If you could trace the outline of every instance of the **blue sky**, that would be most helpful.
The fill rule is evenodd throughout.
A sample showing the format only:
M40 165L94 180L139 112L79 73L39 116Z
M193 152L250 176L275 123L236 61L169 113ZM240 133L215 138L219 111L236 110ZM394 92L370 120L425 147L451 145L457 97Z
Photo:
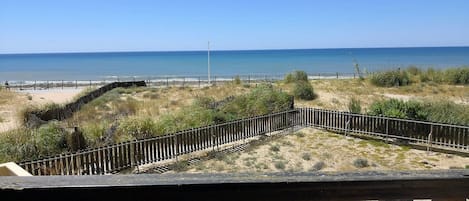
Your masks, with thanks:
M306 0L212 0L170 0L164 1L148 0L0 0L0 53L61 52L130 51L164 51L205 49L209 39L213 49L223 50L236 49L277 49L310 48L383 47L438 46L469 46L469 1L465 0L326 0L322 1Z

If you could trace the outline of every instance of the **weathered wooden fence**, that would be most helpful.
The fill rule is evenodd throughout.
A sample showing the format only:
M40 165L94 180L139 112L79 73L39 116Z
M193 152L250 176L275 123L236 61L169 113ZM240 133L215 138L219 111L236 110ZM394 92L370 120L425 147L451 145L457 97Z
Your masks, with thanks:
M356 114L345 112L311 108L300 108L299 111L302 118L302 125L316 127L343 133L353 133L367 135L372 137L391 138L403 140L412 143L425 144L428 146L438 146L442 148L447 148L467 152L469 151L469 127L465 126L453 125L429 122L375 116Z
M88 175L112 173L127 168L169 159L173 159L181 155L206 149L212 149L221 145L285 129L299 124L300 120L297 110L291 110L282 112L238 120L216 125L213 125L181 131L179 132L151 138L125 142L108 146L71 153L63 154L38 160L19 163L23 168L34 175Z
M65 105L61 107L54 108L44 111L34 111L31 113L43 121L58 120L63 120L70 117L84 105L99 97L109 91L115 88L121 87L126 88L134 86L146 86L146 83L143 81L132 81L130 82L114 82L106 85L94 90L72 102Z
M196 128L156 137L131 141L98 148L85 150L74 153L69 153L38 160L19 163L22 167L34 175L82 175L105 174L116 172L123 169L164 160L173 159L181 155L197 151L216 148L221 145L297 126L310 126L347 134L349 133L366 135L374 137L400 139L412 143L434 146L469 153L469 127L428 122L355 114L344 112L310 108L300 108L292 110L260 116L242 119L225 123Z

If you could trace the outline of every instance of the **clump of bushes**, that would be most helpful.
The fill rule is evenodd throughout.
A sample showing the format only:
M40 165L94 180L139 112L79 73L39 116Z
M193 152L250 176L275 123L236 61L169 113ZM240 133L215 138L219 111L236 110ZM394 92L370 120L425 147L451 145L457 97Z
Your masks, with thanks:
M388 99L390 100L377 101L372 104L369 109L369 114L374 115L381 115L389 117L412 119L419 120L437 122L451 124L465 125L469 125L469 106L454 103L449 101L429 102L405 101L400 100L396 99Z
M369 167L369 164L367 159L357 158L359 159L357 159L353 161L353 165L357 168L362 168Z
M279 169L280 170L286 169L284 168L286 167L284 162L282 161L278 161L274 163L275 168Z
M129 134L135 138L138 139L154 136L159 132L157 125L153 120L148 117L132 117L121 120L117 131L117 132L121 134Z
M409 84L412 82L432 82L436 83L459 84L464 85L469 84L469 67L465 66L456 68L449 68L441 70L437 70L432 68L422 69L415 66L409 66L408 68L401 70L396 70L380 72L372 74L370 80L374 85L383 87L404 86Z
M30 129L22 128L2 133L0 137L0 162L30 160L61 153L67 150L67 143L66 139L67 133L64 129L59 126L58 122L49 122L48 124L44 124L37 129Z
M242 83L239 75L238 75L234 77L233 83L236 85L240 85Z
M408 85L410 84L410 80L408 76L406 71L394 70L390 70L392 71L388 71L373 73L370 78L371 83L377 86L384 87L395 87Z
M469 67L463 67L459 68L452 68L445 70L445 78L448 83L453 84L469 84Z
M316 95L312 86L311 83L307 82L302 81L295 83L293 91L294 96L300 99L305 100L312 100L316 98Z
M284 82L288 84L294 84L293 89L293 94L295 98L298 98L304 100L312 100L316 98L316 95L312 86L308 79L307 73L303 71L295 71L291 73L290 73L285 76Z
M284 79L284 82L288 84L289 83L294 83L304 81L304 82L308 82L308 76L306 72L302 71L294 71L294 72L287 74Z
M263 84L256 87L250 93L235 97L233 100L225 104L219 109L225 116L227 121L229 120L246 117L266 114L270 113L283 111L292 108L291 102L292 103L290 96L284 92L274 89L272 85Z
M389 117L400 118L414 119L421 120L426 120L427 114L422 110L424 109L422 104L418 102L414 101L408 101L406 102L401 100L395 99L391 99L387 100L373 102L369 108L369 114L374 115L381 115Z

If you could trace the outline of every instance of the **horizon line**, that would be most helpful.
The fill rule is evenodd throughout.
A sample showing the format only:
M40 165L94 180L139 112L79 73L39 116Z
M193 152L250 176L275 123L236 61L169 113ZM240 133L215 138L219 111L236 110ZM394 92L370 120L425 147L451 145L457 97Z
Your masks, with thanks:
M341 49L381 49L404 48L462 48L469 47L469 45L463 45L461 46L398 46L376 47L345 47L341 48L337 47L329 48L283 48L261 49L221 49L217 50L211 49L210 52L234 51L271 51L294 50L318 50ZM99 53L134 53L157 52L163 52L161 53L168 52L206 52L206 49L199 49L197 50L114 50L92 51L75 51L53 52L22 52L0 53L0 55L18 55L39 54L76 54Z

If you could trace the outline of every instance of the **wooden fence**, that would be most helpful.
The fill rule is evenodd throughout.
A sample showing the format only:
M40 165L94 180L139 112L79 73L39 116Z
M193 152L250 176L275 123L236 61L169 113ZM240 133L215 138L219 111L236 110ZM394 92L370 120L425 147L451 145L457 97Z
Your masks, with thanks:
M345 112L311 108L299 108L299 112L302 119L302 125L316 127L343 133L353 133L367 135L372 137L389 138L399 139L409 143L423 144L429 146L438 146L442 148L465 152L469 152L469 127L465 126L453 125L429 122L375 116L356 114Z
M98 148L85 150L74 153L61 154L56 156L33 161L19 163L23 168L34 175L88 175L113 173L123 169L164 160L173 159L181 155L197 151L216 148L221 145L289 128L300 123L297 110L291 110L282 112L249 118L229 122L220 124L191 129L156 137L131 141Z
M65 154L38 160L19 163L21 166L33 175L82 175L105 174L116 172L123 169L164 160L173 159L181 155L202 150L212 149L221 145L297 126L310 126L347 134L351 133L383 138L399 139L411 143L421 144L468 153L469 149L469 127L428 122L374 116L355 114L344 112L310 108L299 108L293 110L238 120L220 124L191 129L152 138L135 140L103 147Z
M99 88L94 90L72 102L65 105L61 107L53 108L48 110L42 111L34 111L30 114L37 117L41 120L46 121L55 120L63 120L70 117L84 105L99 97L109 91L113 89L121 87L126 88L134 86L146 86L146 83L143 81L134 81L130 82L114 82L103 86ZM25 120L28 122L30 119Z

